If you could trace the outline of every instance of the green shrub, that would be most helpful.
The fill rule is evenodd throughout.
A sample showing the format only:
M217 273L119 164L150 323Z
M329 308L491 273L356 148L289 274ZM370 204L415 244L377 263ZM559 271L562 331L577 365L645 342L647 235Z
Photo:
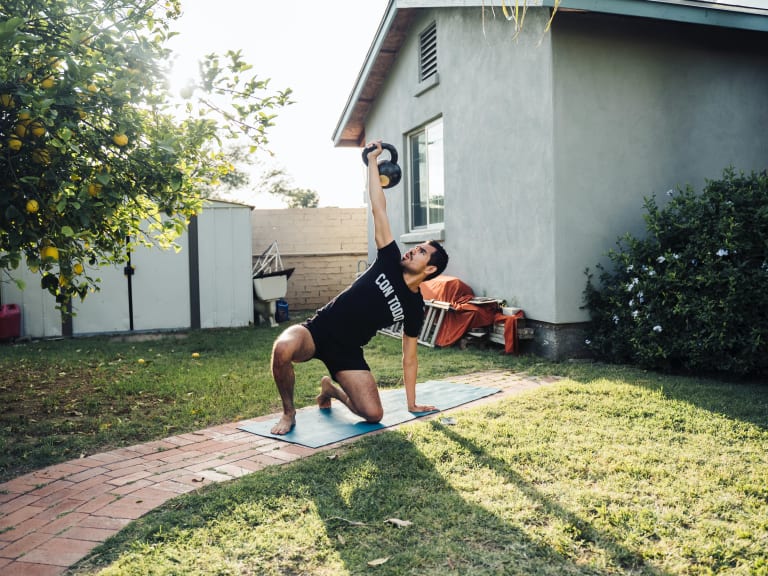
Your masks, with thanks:
M707 182L701 194L697 195L690 187L666 193L672 199L661 209L654 198L645 198L647 236L641 240L628 234L616 241L618 248L608 252L612 270L598 264L599 284L588 269L584 300L593 320L587 344L598 358L613 362L632 363L651 368L682 370L690 372L724 372L741 375L757 375L768 373L768 175L765 171L745 176L728 167L720 180Z

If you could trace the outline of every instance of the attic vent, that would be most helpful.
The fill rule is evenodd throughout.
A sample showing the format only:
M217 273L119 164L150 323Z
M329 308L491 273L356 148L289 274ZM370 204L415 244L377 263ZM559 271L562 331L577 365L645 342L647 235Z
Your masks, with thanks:
M434 21L419 35L419 73L420 71L419 81L421 82L433 76L437 73L437 47L436 24Z

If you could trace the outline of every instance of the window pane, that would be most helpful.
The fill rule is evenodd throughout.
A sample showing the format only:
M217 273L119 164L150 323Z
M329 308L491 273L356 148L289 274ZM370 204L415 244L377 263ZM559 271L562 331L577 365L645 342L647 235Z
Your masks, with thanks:
M444 181L444 165L443 124L442 119L438 119L421 130L409 136L409 156L410 184L409 189L410 199L411 229L427 228L444 224L444 206L445 202Z
M444 162L443 139L443 125L441 120L427 127L427 153L429 210L428 219L428 225L440 224L444 222Z
M410 160L411 184L411 209L412 227L414 228L427 226L428 177L426 149L426 136L424 131L410 136L410 152L411 156Z

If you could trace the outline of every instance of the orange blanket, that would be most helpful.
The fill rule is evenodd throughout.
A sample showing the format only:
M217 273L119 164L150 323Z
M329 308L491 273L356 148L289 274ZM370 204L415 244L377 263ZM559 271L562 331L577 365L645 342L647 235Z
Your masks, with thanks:
M441 347L449 346L461 339L467 331L477 328L488 327L499 321L505 321L505 353L517 352L516 316L507 317L502 315L496 302L476 304L468 302L474 298L473 290L465 283L456 277L441 275L434 279L421 283L421 292L425 301L436 300L449 303L451 307L446 313L435 341L435 345Z
M517 324L517 319L525 317L521 309L514 316L506 316L501 313L497 314L494 319L494 323L504 322L504 331L505 353L509 354L513 353L517 353L518 349Z

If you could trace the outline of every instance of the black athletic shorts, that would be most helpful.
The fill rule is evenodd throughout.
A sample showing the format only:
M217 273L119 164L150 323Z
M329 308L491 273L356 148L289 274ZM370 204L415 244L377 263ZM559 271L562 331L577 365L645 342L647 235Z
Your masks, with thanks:
M327 368L334 381L338 372L346 370L359 370L370 371L370 367L365 360L362 347L341 343L322 328L322 322L317 322L315 317L305 321L302 325L308 329L312 336L315 347L315 353L313 357L322 361Z

